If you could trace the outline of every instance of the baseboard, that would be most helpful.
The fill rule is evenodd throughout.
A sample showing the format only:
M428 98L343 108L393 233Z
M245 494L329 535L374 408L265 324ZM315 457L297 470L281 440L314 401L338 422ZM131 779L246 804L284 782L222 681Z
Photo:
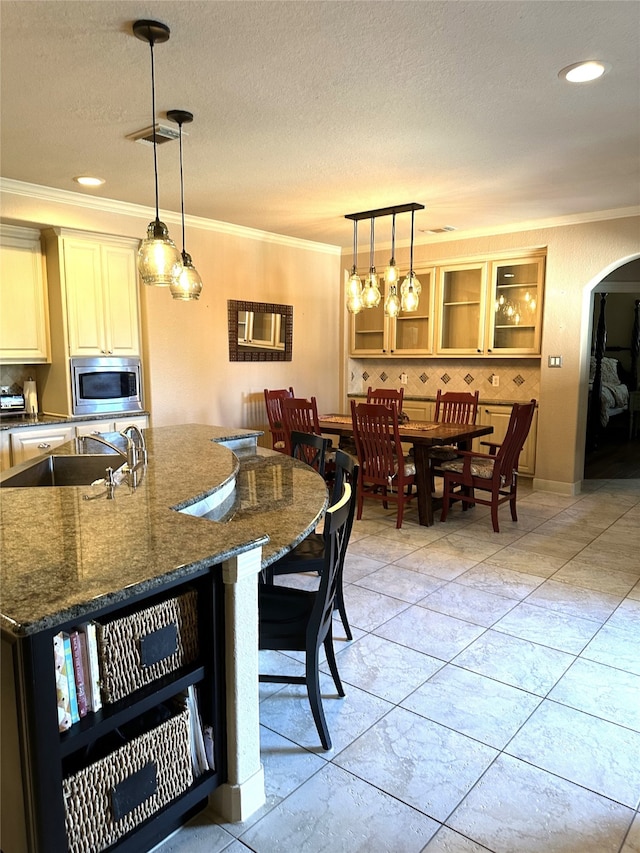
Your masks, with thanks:
M578 481L573 483L569 483L558 481L546 480L534 477L533 482L533 489L537 491L545 491L557 494L572 496L580 494L582 490L581 485L583 481Z

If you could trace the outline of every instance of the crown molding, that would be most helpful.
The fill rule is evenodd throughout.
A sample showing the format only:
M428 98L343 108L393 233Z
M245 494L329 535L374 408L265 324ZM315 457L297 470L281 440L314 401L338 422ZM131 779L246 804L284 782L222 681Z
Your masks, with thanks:
M147 219L155 219L155 208L112 199L92 196L70 191L0 177L0 193L28 198L45 202L64 204L98 212ZM202 230L275 244L288 247L340 256L341 247L329 244L310 241L196 216L185 215L185 222L188 226ZM169 224L181 226L181 215L172 211L161 210L161 219Z

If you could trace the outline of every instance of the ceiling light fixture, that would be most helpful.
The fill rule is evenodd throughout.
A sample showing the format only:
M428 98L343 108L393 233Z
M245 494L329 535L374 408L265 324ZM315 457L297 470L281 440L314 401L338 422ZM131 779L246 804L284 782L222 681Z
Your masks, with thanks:
M73 178L74 181L83 186L90 187L97 187L102 185L105 183L105 179L89 176L78 176Z
M363 300L365 308L377 307L381 299L381 293L378 284L378 278L374 262L374 256L375 252L374 245L374 223L375 219L371 217L370 224L370 265L369 272L365 280L363 292Z
M399 271L395 259L395 219L396 215L394 211L392 215L392 239L391 258L385 270L385 274L384 278L387 285L396 284L399 278Z
M183 300L197 300L201 293L203 284L199 274L193 265L192 258L185 250L185 228L184 197L182 129L184 123L189 123L193 121L193 114L183 110L171 110L167 112L167 117L179 125L180 176L181 213L182 229L182 254L183 270L178 279L170 284L170 291L174 299Z
M590 82L599 78L612 68L609 63L598 60L589 60L572 64L562 69L558 74L560 78L565 79L569 82L579 83Z
M169 236L167 227L159 218L159 202L158 179L156 123L154 44L169 41L170 31L168 26L160 22L148 20L138 20L133 25L133 32L136 37L150 45L151 61L152 113L155 190L155 220L150 223L147 230L147 237L142 241L138 254L138 268L143 283L152 286L168 286L177 281L183 269L183 264L180 253Z
M380 217L392 215L392 256L385 272L386 298L384 304L384 311L387 316L396 317L401 310L410 312L417 310L421 286L413 270L414 215L416 210L423 210L425 206L416 202L345 215L345 218L354 221L354 262L350 277L347 283L347 310L354 315L364 308L378 307L382 297L378 285L378 279L374 263L374 220ZM399 271L395 261L395 215L411 211L412 216L410 260L410 270L402 285L401 291L402 299L398 296ZM357 272L357 222L363 219L369 219L371 223L370 269L363 288Z
M410 266L409 271L401 287L401 307L404 312L413 312L417 311L421 289L421 284L413 269L414 224L414 216L415 210L411 210L411 217L410 261Z
M347 282L346 290L347 292L347 308L350 313L357 314L363 309L364 305L362 295L363 288L362 281L358 274L357 269L357 220L354 220L353 239L353 264L350 276Z

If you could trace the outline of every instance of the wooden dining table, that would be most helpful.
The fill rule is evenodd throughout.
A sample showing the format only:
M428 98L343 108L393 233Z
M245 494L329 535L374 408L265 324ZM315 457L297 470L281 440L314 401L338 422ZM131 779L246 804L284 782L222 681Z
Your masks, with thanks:
M416 483L419 524L426 526L433 525L433 500L429 467L429 447L446 444L456 444L461 450L471 449L472 439L493 433L493 427L488 425L471 425L422 421L413 421L399 426L399 433L402 441L414 445L414 461L416 469ZM353 426L350 414L326 414L319 417L319 426L322 434L333 434L343 437L353 437Z

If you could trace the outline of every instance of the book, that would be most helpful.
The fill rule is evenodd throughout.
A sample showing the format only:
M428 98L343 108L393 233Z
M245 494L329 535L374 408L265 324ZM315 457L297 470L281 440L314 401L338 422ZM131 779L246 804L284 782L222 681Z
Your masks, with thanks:
M85 678L82 658L80 638L78 630L74 629L69 635L70 641L74 672L79 716L81 718L87 715L87 699L85 689Z
M55 677L59 731L65 731L70 728L72 724L67 673L66 666L66 660L64 648L64 638L61 631L53 639Z
M68 683L71 718L72 724L79 722L79 715L77 697L75 682L75 677L71 647L70 637L68 633L62 632L66 665L67 683Z
M85 636L86 640L86 649L88 668L88 674L85 672L85 689L87 693L88 703L88 709L95 712L102 708L98 651L97 641L96 626L96 622L88 622L81 625L78 630L80 634Z
M83 672L84 674L84 687L86 699L87 711L88 712L92 710L92 706L91 686L89 666L88 662L87 643L86 634L78 627L78 634Z

